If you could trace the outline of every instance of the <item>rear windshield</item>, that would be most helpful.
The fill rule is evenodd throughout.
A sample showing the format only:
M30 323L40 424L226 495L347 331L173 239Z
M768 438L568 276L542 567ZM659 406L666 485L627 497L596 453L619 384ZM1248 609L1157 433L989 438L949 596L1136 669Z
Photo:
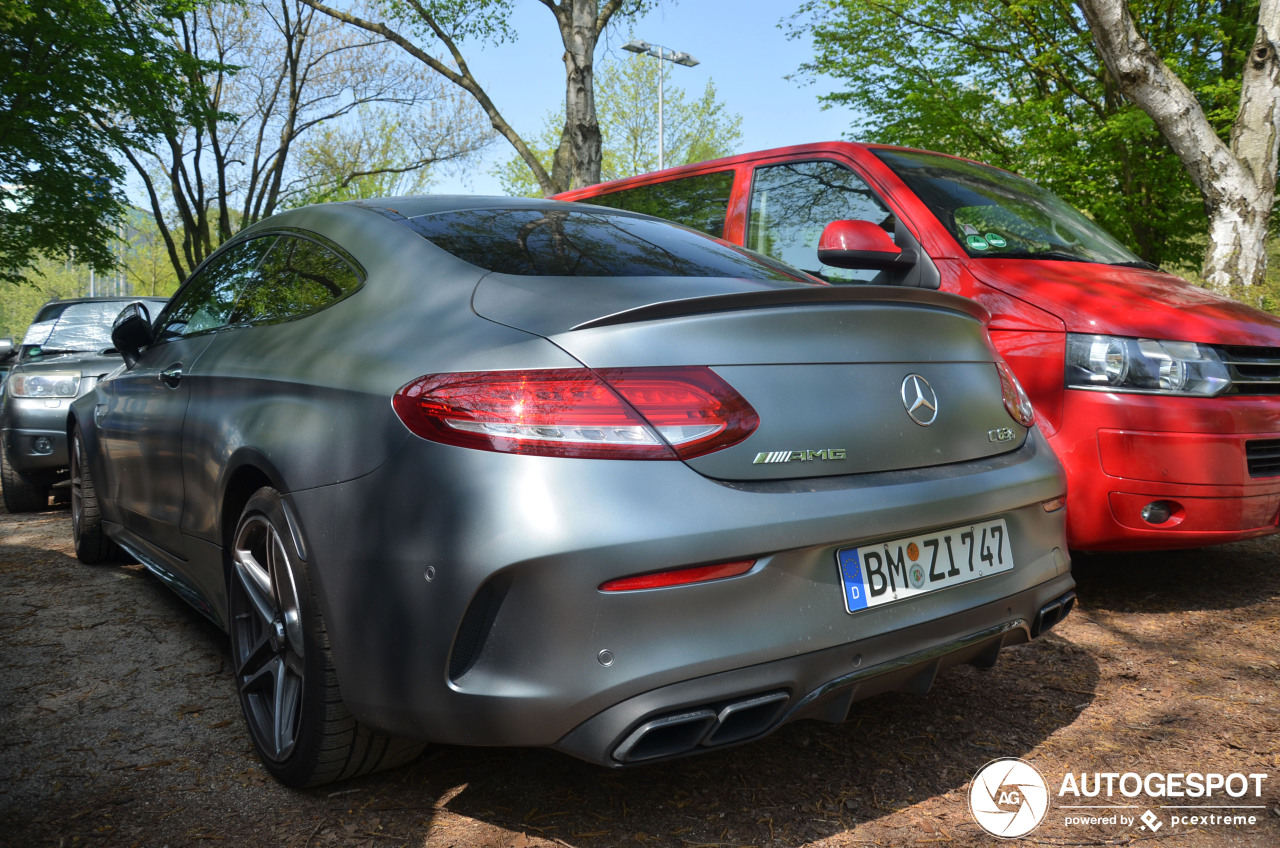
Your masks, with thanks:
M1047 190L1026 179L998 169L965 160L921 152L892 150L872 151L921 199L971 256L1061 259L1123 265L1146 265L1142 261L1081 212Z
M430 242L467 262L496 273L526 276L591 276L614 277L659 276L727 277L761 280L792 280L813 285L818 282L780 263L669 223L603 211L572 211L565 209L500 208L463 210L419 216L404 222Z

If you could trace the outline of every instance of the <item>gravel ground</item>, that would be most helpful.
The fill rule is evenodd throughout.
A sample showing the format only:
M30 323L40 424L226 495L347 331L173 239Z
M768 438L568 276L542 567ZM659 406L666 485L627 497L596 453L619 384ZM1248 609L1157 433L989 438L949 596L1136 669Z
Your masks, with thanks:
M1055 794L1066 774L1203 772L1263 774L1260 797L1169 800L1115 797L1125 816L1158 813L1159 830L1121 823L1067 824L1065 806L1100 801L1056 797L1043 825L1014 844L1280 847L1280 537L1179 554L1077 557L1080 605L1067 622L1034 644L1006 650L997 668L946 671L928 696L890 695L859 703L843 725L796 723L751 746L616 773L541 750L433 748L408 767L317 790L289 791L265 776L251 750L231 684L225 637L137 565L88 568L73 559L66 509L30 515L0 515L0 846L416 846L472 848L675 846L998 845L978 827L966 806L970 779L981 765L997 757L1021 757L1037 766ZM1171 823L1174 815L1254 815L1253 824ZM1253 806L1250 810L1168 810L1161 804Z

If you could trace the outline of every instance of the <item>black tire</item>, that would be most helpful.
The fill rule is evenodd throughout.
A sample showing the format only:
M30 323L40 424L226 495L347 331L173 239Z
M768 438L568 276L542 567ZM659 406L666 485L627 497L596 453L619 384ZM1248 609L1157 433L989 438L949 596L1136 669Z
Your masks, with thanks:
M3 489L3 499L8 513L18 513L39 511L48 508L49 487L34 483L12 466L4 449L0 447L0 485Z
M229 582L230 636L234 675L243 712L253 743L266 769L280 782L295 788L314 786L400 765L418 757L425 744L381 735L361 725L345 707L339 688L325 623L304 563L295 550L277 491L262 487L247 502L232 538Z
M106 535L103 525L96 490L87 461L87 455L80 432L77 427L72 434L69 448L71 517L74 546L77 558L83 563L89 565L124 561L124 552Z

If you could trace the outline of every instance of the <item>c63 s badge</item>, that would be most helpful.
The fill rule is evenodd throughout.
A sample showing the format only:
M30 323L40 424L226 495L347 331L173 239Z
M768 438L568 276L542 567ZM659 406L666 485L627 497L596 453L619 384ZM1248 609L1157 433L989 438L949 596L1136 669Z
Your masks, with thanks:
M842 460L847 459L847 449L822 449L818 450L776 451L758 453L753 461L753 464L796 462Z

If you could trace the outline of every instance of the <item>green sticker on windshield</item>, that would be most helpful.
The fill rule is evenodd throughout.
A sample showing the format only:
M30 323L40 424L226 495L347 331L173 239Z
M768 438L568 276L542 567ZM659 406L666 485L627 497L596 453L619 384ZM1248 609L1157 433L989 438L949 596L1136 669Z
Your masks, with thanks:
M988 241L979 235L969 235L966 239L966 243L971 249L978 250L984 250L988 249L989 245Z
M1005 238L995 233L988 233L984 236L986 240L991 247L999 248L1003 248L1007 246Z

